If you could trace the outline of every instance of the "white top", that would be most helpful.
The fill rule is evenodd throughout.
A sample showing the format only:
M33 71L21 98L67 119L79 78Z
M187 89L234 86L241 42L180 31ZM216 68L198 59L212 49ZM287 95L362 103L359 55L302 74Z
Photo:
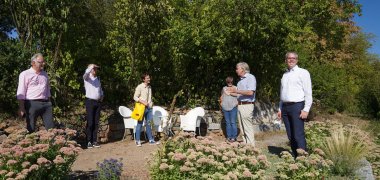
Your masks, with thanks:
M83 76L84 81L84 85L86 94L85 93L86 98L97 100L99 100L102 98L103 94L103 92L101 86L100 79L97 77L95 77L90 73L93 68L93 66L89 66L91 67L87 68Z
M305 105L302 111L309 112L310 109L312 104L312 86L311 81L310 74L306 69L300 68L296 65L295 67L285 72L281 80L281 89L280 108L281 110L283 102L300 102L305 101Z
M256 80L255 76L249 73L244 73L246 74L242 77L240 77L240 80L237 85L237 89L240 90L249 90L256 91ZM240 101L249 102L255 102L255 98L256 92L254 92L253 95L243 95L239 94L238 96L238 100Z

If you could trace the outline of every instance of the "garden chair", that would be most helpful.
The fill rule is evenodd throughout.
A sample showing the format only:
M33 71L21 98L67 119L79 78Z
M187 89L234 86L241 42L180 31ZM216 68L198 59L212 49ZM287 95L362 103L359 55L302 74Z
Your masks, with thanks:
M124 106L119 106L119 110L118 108L120 114L123 118L125 130L124 133L122 141L123 140L124 140L126 135L127 129L132 129L133 134L132 135L133 139L135 136L135 127L137 123L137 121L131 118L132 111L128 108Z
M153 106L153 122L154 128L153 128L155 131L160 133L163 132L168 136L173 132L171 132L171 128L172 124L171 119L169 119L169 113L163 108L159 106Z
M205 110L201 107L197 107L193 109L192 109L185 115L180 115L180 119L181 123L180 128L184 131L193 131L195 134L196 130L196 129L198 126L199 132L200 135L200 125L201 121L205 114Z

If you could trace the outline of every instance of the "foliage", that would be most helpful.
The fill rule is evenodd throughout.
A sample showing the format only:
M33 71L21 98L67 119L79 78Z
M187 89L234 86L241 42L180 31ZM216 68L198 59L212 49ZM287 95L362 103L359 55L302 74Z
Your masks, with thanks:
M265 179L264 175L265 169L270 165L265 155L262 155L259 150L250 145L238 143L218 143L206 137L206 138L201 137L195 138L189 133L181 133L175 138L164 143L162 148L156 153L154 161L151 167L151 175L152 179Z
M123 165L122 160L123 159L118 159L120 160L109 158L111 159L104 159L104 161L102 162L98 162L97 165L97 171L98 169L97 175L97 179L102 180L116 180L120 179L121 174Z
M311 179L317 180L318 179L324 179L330 176L331 170L333 163L332 161L326 158L324 152L320 149L315 149L312 154L309 155L308 153L301 149L298 149L297 152L299 155L295 160L293 157L288 151L284 151L281 153L281 157L284 161L277 164L277 170L276 179L292 179L296 180Z
M0 179L7 179L11 178L20 179L62 179L66 177L81 148L79 148L75 141L68 140L76 134L75 131L68 129L64 130L58 129L50 129L49 131L43 130L30 134L29 135L25 129L12 134L1 144L0 151L1 162L0 163Z
M371 163L374 174L377 178L380 174L380 164L378 163L380 159L380 146L374 142L376 142L376 138L374 139L370 138L369 133L361 130L356 126L348 124L344 125L334 121L329 120L325 121L313 121L306 124L305 131L309 149L313 149L318 148L324 149L326 142L326 140L331 138L333 134L343 129L344 134L351 134L352 142L359 142L363 144L367 147L368 153L365 154L365 156L370 163ZM350 149L345 151L344 149L345 153L341 152L340 155L346 155L348 156L350 152L354 151L356 149ZM341 168L339 166L335 167L335 163L333 169ZM329 154L332 156L339 157L335 155ZM350 145L356 145L355 143ZM332 161L335 158L331 158ZM352 167L353 165L356 163L352 163ZM350 172L351 174L354 172Z
M365 143L354 138L354 133L352 132L345 133L343 129L339 129L331 134L331 137L326 138L323 144L322 148L326 154L326 157L333 161L334 165L332 169L333 173L340 175L352 175L355 170L360 166L359 160L363 158L367 152L367 148Z
M17 74L28 67L30 56L36 52L43 52L48 63L46 68L51 81L55 117L65 117L68 112L83 104L83 81L81 76L88 63L96 63L101 65L100 75L105 93L105 103L114 106L131 103L134 89L141 81L139 77L141 73L148 72L152 75L153 97L156 104L168 105L175 94L182 89L183 95L176 100L179 106L194 106L199 105L218 108L217 101L226 76L236 74L234 70L237 62L244 61L250 65L251 71L257 78L257 100L278 101L280 79L284 68L283 57L286 52L293 50L298 52L300 56L299 64L310 71L313 84L313 97L320 107L333 112L365 113L372 117L378 117L380 113L379 57L367 53L372 36L363 33L352 21L354 14L361 15L361 6L357 1L349 0L302 1L294 0L285 1L277 0L270 1L250 0L237 1L233 0L192 1L184 0L173 1L169 0L155 1L112 0L46 1L0 0L1 6L0 26L1 36L0 70L4 70L0 78L1 91L0 101L5 110L15 112L16 105L15 96ZM4 37L5 32L14 30L18 36L13 40Z

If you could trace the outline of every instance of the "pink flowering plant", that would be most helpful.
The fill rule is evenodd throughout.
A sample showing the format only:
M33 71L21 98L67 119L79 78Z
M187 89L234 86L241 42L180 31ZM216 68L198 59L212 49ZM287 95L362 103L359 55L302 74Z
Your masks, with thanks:
M66 177L81 148L79 146L76 142L70 140L76 133L76 131L69 129L61 130L63 129L51 129L47 131L42 130L28 135L26 130L21 130L16 133L9 135L7 139L0 146L0 179L61 179Z
M276 179L286 179L301 180L306 179L315 180L324 179L331 175L331 169L333 162L325 158L325 153L320 149L315 149L313 153L309 155L307 152L301 149L298 149L297 152L300 155L295 159L288 151L284 151L281 153L281 157L284 161L276 164L277 173L276 175Z
M188 133L180 133L177 137L164 143L161 149L156 154L151 167L151 178L154 179L265 179L265 170L269 167L270 163L265 155L264 155L256 148L252 146L236 142L232 143L228 143L224 142L220 143L212 140L207 137L200 137L196 138Z

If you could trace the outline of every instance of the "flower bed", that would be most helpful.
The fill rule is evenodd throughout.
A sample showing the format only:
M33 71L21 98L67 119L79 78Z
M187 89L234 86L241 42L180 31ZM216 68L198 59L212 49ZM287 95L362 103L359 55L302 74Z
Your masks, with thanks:
M170 140L164 143L162 148L157 152L151 168L151 178L154 179L265 179L264 174L266 169L270 164L265 155L262 155L258 149L252 146L239 143L219 143L203 137L194 138L191 134L186 133L182 133L173 140Z
M16 133L9 135L7 140L2 143L0 147L0 179L61 179L68 175L71 167L81 149L75 141L68 140L75 135L76 131L69 129L64 130L60 129L51 129L49 131L43 130L28 135L26 130L21 130Z

